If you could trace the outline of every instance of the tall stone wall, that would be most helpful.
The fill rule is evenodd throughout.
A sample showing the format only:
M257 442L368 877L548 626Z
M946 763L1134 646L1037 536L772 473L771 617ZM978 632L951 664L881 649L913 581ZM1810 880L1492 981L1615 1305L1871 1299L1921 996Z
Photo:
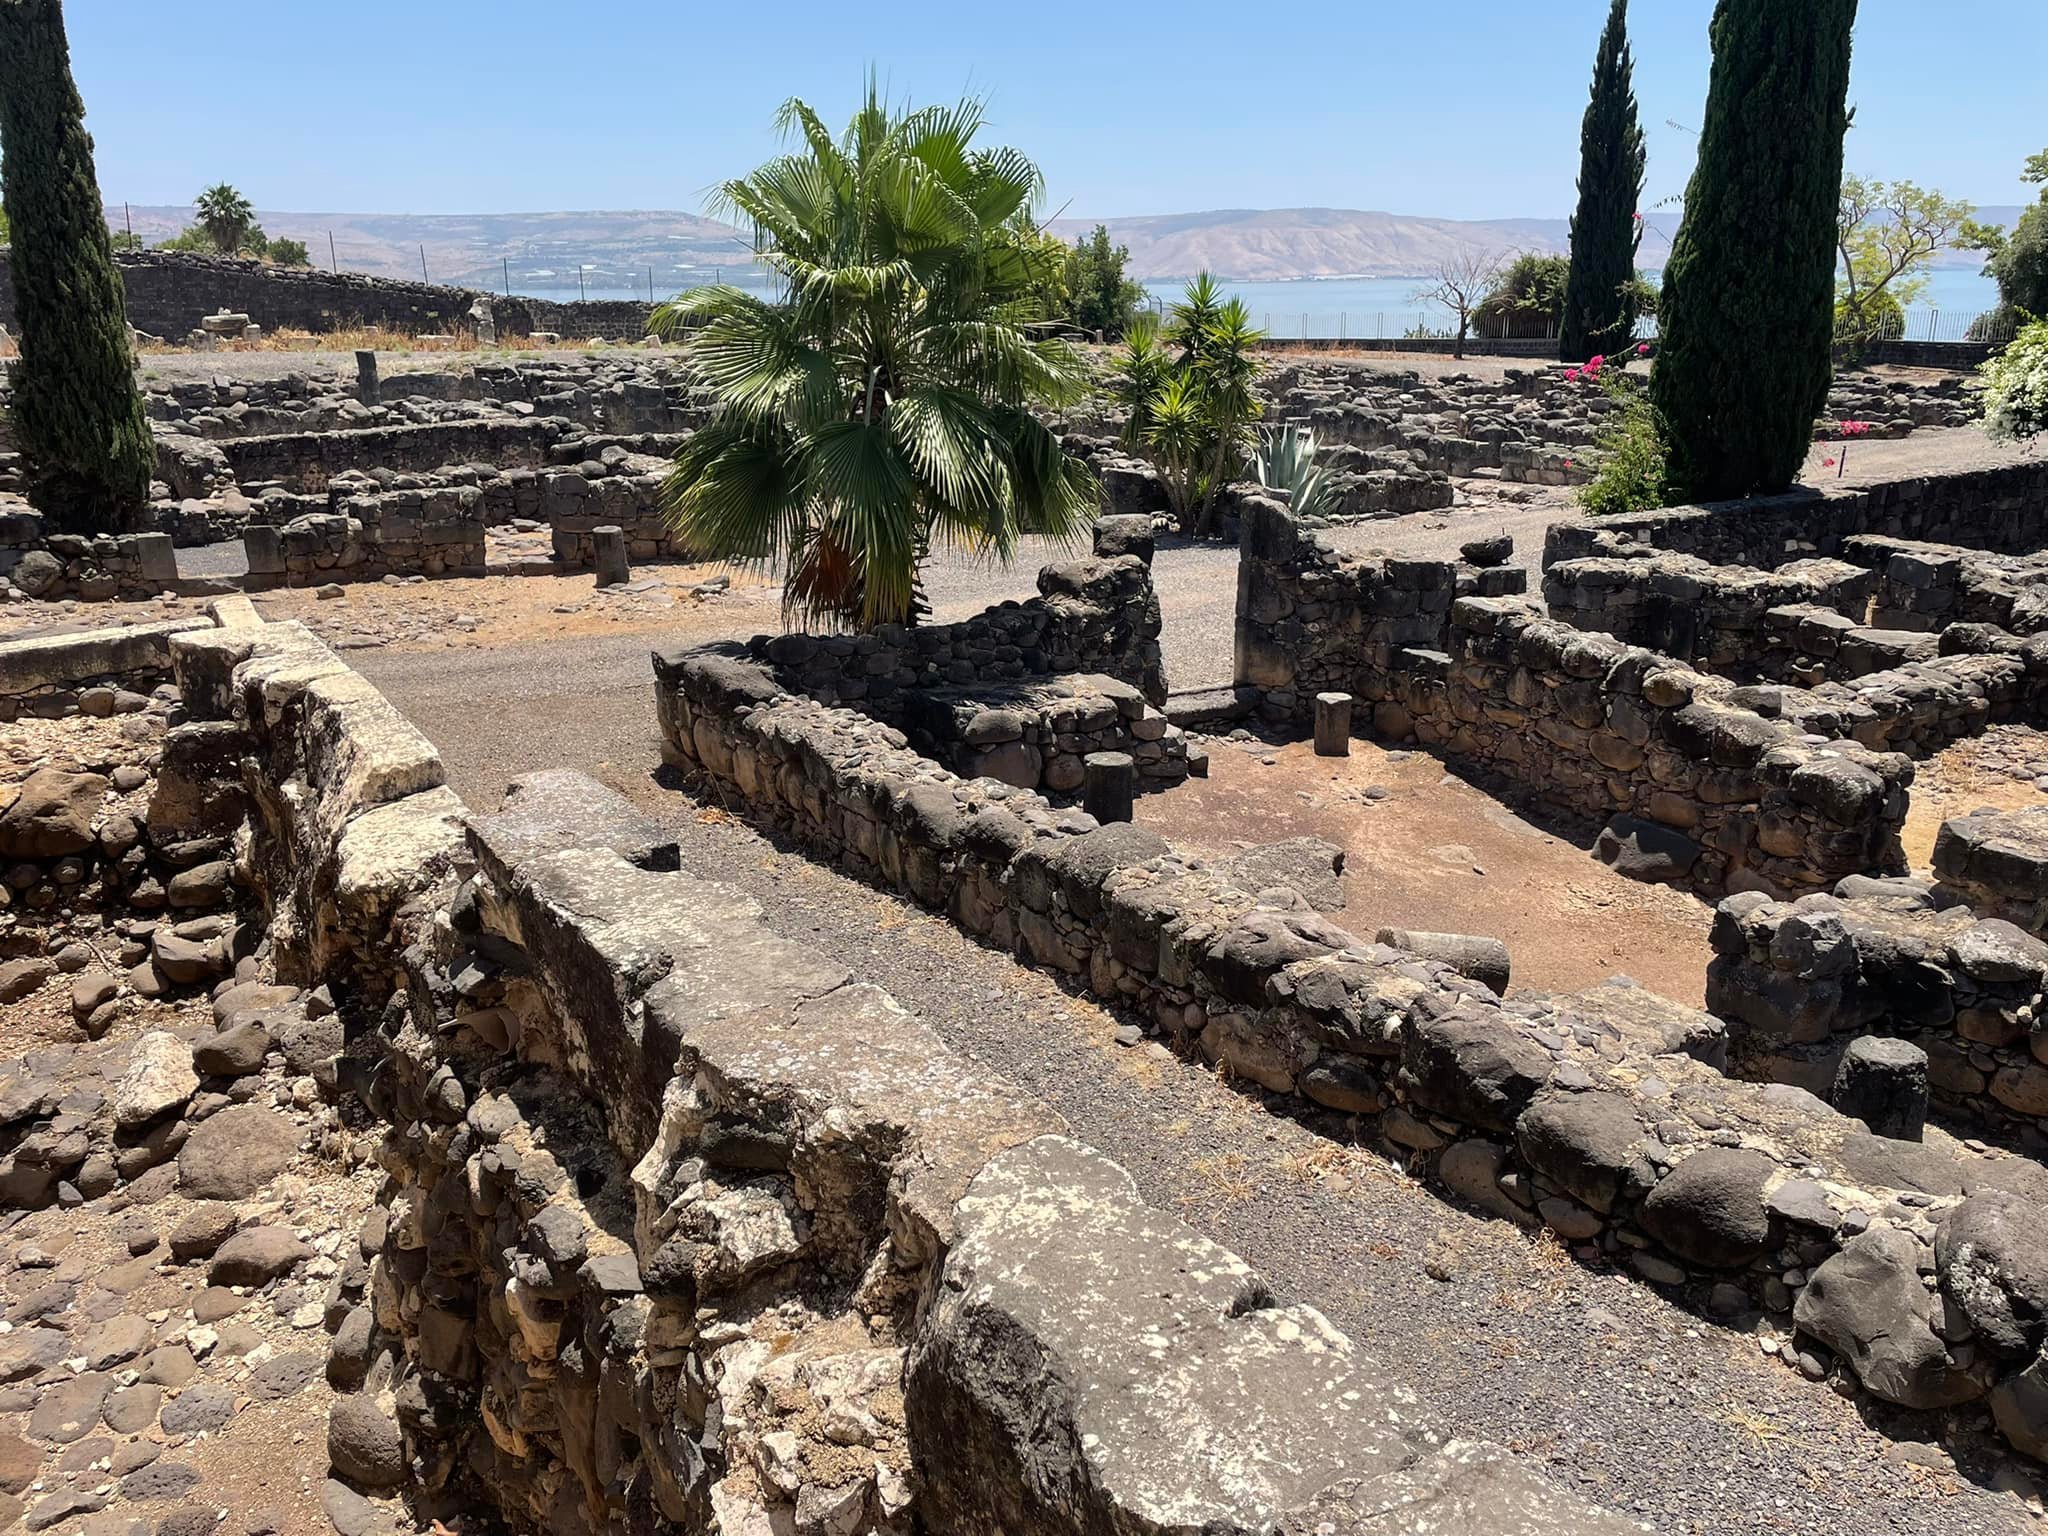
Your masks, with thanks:
M1870 1393L1910 1408L1938 1409L1987 1399L2004 1433L2032 1455L2048 1448L2036 1416L2046 1319L1985 1339L1970 1321L1998 1305L1975 1267L1981 1233L2027 1208L2001 1179L2040 1174L2031 1163L1982 1157L1956 1144L1902 1148L1795 1088L1737 1083L1718 1071L1728 1044L1722 1021L1619 984L1559 998L1518 992L1511 1003L1439 964L1353 937L1286 890L1253 895L1140 826L1104 825L988 780L961 780L911 751L885 725L781 692L766 667L699 650L656 659L657 697L666 757L716 784L805 847L947 915L970 935L1072 979L1233 1076L1294 1100L1299 1112L1368 1138L1460 1198L1524 1227L1548 1227L1585 1259L1604 1258L1719 1313L1757 1305L1785 1315Z
M1874 534L1994 551L2029 552L2042 547L2044 519L2048 519L2048 460L1884 482L1853 489L1802 489L1779 496L1553 524L1546 535L1544 565L1601 554L1603 538L1624 537L1664 551L1695 555L1717 564L1758 566L1767 570L1807 555L1841 556L1845 541L1857 535Z
M473 328L469 312L478 299L489 300L500 338L518 338L544 331L579 340L597 337L630 340L644 335L652 306L638 301L558 302L306 267L290 268L183 252L142 251L117 253L131 324L143 332L176 340L190 333L205 315L222 312L245 313L267 330L294 329L319 334L366 324L411 333L446 333ZM0 247L0 326L16 329L9 251Z

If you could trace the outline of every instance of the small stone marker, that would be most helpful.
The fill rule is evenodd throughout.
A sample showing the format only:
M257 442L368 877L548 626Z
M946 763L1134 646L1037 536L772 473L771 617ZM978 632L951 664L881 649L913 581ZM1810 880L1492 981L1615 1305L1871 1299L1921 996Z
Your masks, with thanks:
M243 540L247 570L251 577L283 577L287 568L282 543L281 530L274 525L250 524L243 528Z
M366 405L376 405L381 403L381 390L377 354L373 349L360 349L355 353L358 371L357 396L360 402Z
M1316 694L1314 720L1314 749L1317 756L1346 757L1350 754L1353 696L1347 693L1330 692Z
M1898 1140L1921 1141L1929 1099L1929 1057L1923 1049L1904 1040L1877 1036L1861 1036L1850 1043L1839 1066L1832 1093L1832 1104L1840 1113L1862 1119L1876 1135Z
M1132 821L1136 774L1134 757L1125 752L1102 752L1090 754L1084 759L1085 780L1083 805L1087 813L1104 825Z
M630 580L631 576L627 541L622 527L617 525L606 525L593 528L592 535L596 586L600 588L621 584Z

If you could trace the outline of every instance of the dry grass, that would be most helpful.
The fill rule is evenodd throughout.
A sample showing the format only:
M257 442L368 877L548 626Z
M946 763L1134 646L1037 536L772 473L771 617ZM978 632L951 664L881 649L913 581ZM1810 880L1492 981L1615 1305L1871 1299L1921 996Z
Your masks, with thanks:
M1251 1176L1249 1161L1241 1153L1229 1152L1213 1156L1199 1158L1190 1164L1190 1170L1202 1183L1212 1197L1227 1204L1243 1202L1257 1193L1257 1185ZM1198 1197L1190 1195L1180 1198L1183 1206L1197 1204Z

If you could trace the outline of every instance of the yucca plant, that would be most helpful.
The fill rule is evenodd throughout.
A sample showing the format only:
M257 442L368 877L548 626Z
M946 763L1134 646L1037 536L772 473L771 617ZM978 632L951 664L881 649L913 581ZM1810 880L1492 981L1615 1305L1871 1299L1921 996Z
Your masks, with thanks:
M1128 332L1114 391L1129 412L1123 446L1150 459L1159 476L1172 512L1181 529L1207 536L1214 521L1218 491L1241 473L1256 444L1255 424L1264 407L1256 392L1256 365L1251 354L1264 334L1250 324L1249 312L1239 298L1223 299L1220 287L1206 272L1189 283L1183 299L1169 310L1164 325L1142 315Z
M776 303L724 285L696 289L657 308L650 328L685 345L687 362L718 401L712 419L679 449L665 489L672 526L694 551L716 559L783 568L785 614L808 624L864 626L913 621L919 612L918 569L938 544L1006 561L1026 531L1076 543L1100 507L1098 482L1035 413L1079 401L1087 383L1081 359L1061 342L1033 337L1033 290L1043 292L1044 262L1059 258L1030 221L1043 187L1037 167L1017 150L973 147L984 120L979 101L902 112L885 106L871 81L864 104L836 141L809 105L791 99L778 121L797 147L719 190L713 206L752 227L756 251L781 283Z
M1261 446L1253 466L1259 483L1269 490L1284 493L1292 510L1299 516L1329 517L1336 495L1325 471L1315 465L1318 443L1311 429L1285 425L1261 431Z

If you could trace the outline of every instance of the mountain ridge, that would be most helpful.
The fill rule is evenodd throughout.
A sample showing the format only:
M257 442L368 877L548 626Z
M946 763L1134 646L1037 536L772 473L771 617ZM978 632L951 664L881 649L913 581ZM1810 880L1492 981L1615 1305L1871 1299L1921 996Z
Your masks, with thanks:
M256 216L267 234L304 240L316 264L399 278L427 278L474 288L577 291L579 270L589 290L667 291L720 274L743 277L754 266L750 240L733 227L705 216L663 209L431 214L259 210ZM1113 241L1130 248L1130 274L1140 281L1184 278L1202 270L1240 282L1352 277L1417 277L1463 252L1565 254L1570 222L1562 218L1463 220L1329 207L1279 209L1217 209L1155 215L1054 219L1045 228L1069 241L1103 223ZM150 245L172 237L192 221L192 209L181 205L113 205L107 215L114 230L130 228ZM1654 269L1664 264L1680 218L1676 209L1649 211L1639 265ZM1980 209L1979 218L2011 226L2021 210L2004 206ZM1965 267L1982 261L1974 252L1943 252L1936 264Z

